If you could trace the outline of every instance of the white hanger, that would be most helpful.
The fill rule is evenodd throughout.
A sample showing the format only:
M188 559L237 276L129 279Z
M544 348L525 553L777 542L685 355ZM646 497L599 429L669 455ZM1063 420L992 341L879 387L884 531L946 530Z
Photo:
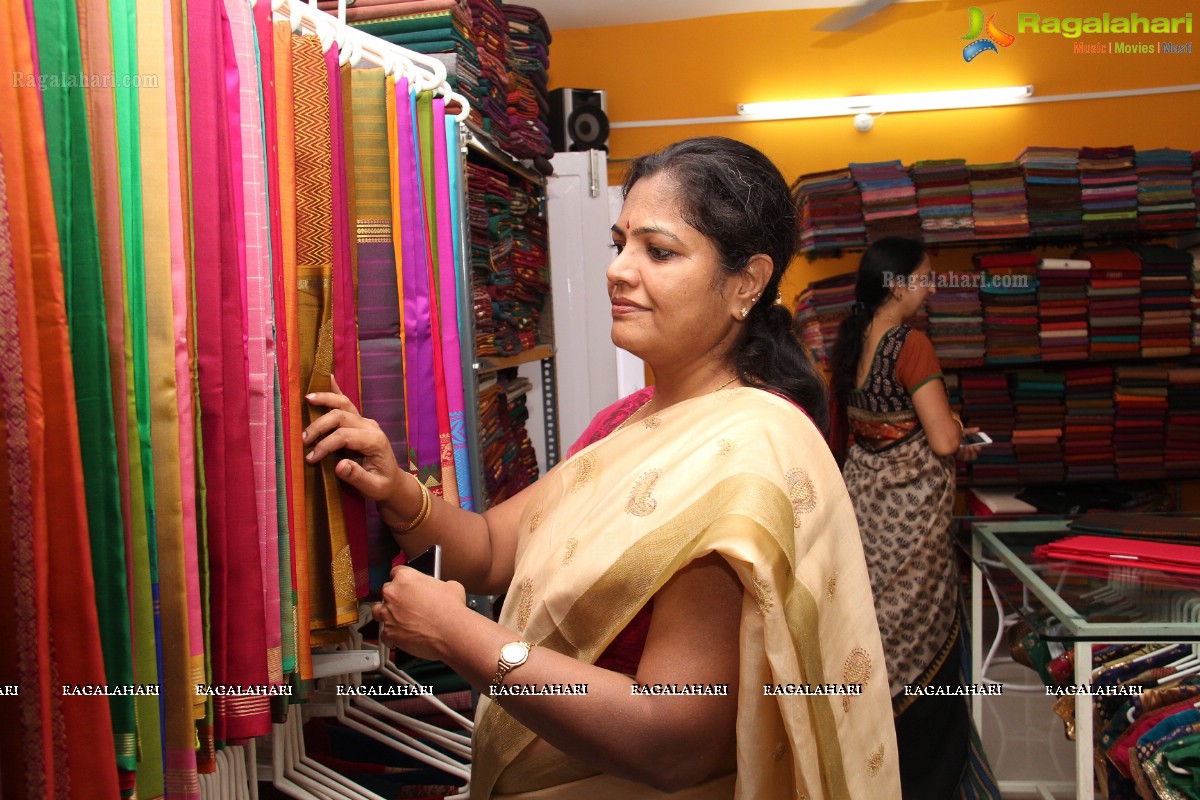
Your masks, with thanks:
M451 91L447 99L459 103L460 107L460 111L456 114L452 116L458 124L466 120L470 113L470 105L468 100L462 95L457 92Z
M327 52L336 40L341 51L340 56L341 63L347 63L346 49L348 44L357 40L361 44L363 54L386 69L389 65L385 53L394 56L397 62L402 62L409 66L408 74L417 91L431 90L448 98L455 94L447 79L446 65L438 59L400 47L355 29L344 22L344 6L339 2L338 18L320 11L315 0L309 0L307 7L303 0L271 0L274 13L282 15L285 9L294 33L300 33L305 24L321 37L323 49ZM456 118L461 122L469 112L469 102L459 94L456 98L464 108Z
M411 718L393 711L377 701L355 695L348 704L346 697L336 697L337 718L344 724L422 762L443 770L449 774L465 779L469 779L469 769L464 762L458 761L373 716L358 706L377 711L415 731L431 732L437 742L470 760L470 738L444 731L422 721ZM357 627L350 631L350 646L356 648L362 645L361 633ZM371 618L370 606L361 606L359 615L360 625ZM361 673L346 678L361 686ZM417 685L410 677L404 676L408 680L401 682Z

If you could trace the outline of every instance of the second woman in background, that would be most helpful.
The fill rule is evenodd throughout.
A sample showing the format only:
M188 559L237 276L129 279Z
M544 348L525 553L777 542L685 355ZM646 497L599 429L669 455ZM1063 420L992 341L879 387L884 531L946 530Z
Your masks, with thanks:
M853 501L869 569L893 701L904 800L943 800L960 796L989 796L994 785L971 725L965 698L906 693L905 688L962 684L958 579L950 530L955 490L954 456L973 460L979 447L962 445L964 427L949 405L938 360L929 338L907 324L935 289L932 267L921 243L889 236L876 242L865 252L859 267L852 315L842 323L833 355L834 453L844 455L843 476ZM845 445L849 433L855 438L847 451Z

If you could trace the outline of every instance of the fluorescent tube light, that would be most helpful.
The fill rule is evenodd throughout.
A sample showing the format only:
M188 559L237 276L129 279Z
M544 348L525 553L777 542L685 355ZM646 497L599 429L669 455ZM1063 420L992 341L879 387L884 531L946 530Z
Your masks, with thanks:
M1033 85L1006 87L899 94L875 95L738 104L738 114L763 119L806 118L915 111L972 108L1021 104L1033 95Z

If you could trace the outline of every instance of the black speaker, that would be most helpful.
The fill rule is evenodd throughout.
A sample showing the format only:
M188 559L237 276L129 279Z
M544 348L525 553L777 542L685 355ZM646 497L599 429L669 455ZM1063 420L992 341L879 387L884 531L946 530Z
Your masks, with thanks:
M606 93L601 90L562 88L550 92L550 120L551 142L555 152L598 150L608 151L609 124L606 112Z

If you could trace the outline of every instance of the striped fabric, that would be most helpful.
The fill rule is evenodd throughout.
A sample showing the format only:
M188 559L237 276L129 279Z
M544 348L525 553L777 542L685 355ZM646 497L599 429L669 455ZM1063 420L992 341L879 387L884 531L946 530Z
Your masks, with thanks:
M386 90L388 85L382 69L354 69L352 119L354 151L355 210L358 270L358 325L363 413L378 422L396 453L406 453L403 369L403 346L400 335L400 311L396 275L396 258L392 237ZM368 554L370 590L379 591L388 577L391 564L399 549L372 502L368 506Z
M281 406L286 409L283 428L285 442L294 444L286 462L290 527L292 535L291 568L294 593L297 672L301 681L311 677L310 629L308 623L310 612L306 486L308 469L303 459L303 448L297 445L305 423L304 389L300 376L299 280L297 273L297 231L296 142L294 132L294 98L291 29L287 22L276 22L273 27L273 38L275 63L278 182L282 263L277 265L276 285L282 289L282 316L286 325L280 332Z
M60 134L47 137L65 285L80 428L92 561L106 677L117 684L133 683L121 494L118 475L99 240L93 194L90 149L72 150L71 143L89 141L85 94L53 88L41 93L47 130ZM80 37L74 4L57 0L37 4L37 23L42 67L54 73L71 74L82 69ZM109 698L119 768L126 770L136 769L134 698L113 697Z
M180 442L173 263L166 91L147 92L139 100L139 140L145 262L147 378L154 391L149 392L156 518L155 531L160 626L164 787L167 798L194 800L200 793L195 764L190 649L186 556ZM166 19L162 0L137 0L138 53L140 69L159 76L166 72ZM183 383L183 393L190 393L190 381ZM191 486L194 477L188 473L185 481Z
M264 614L269 682L277 684L283 680L279 598L278 527L276 500L274 398L275 372L275 349L272 322L272 275L266 188L266 168L256 39L250 9L243 0L224 0L230 20L238 75L238 113L242 162L241 188L243 213L238 216L243 241L248 359L250 444L254 467L254 486L262 583L271 590L265 592Z
M332 150L327 69L318 39L308 36L291 38L295 121L297 269L300 384L305 393L329 390L334 359ZM305 466L310 611L309 620L313 643L337 641L341 636L331 629L357 620L356 591L352 561L341 503L339 481L333 471L333 459L326 459L318 466ZM312 423L317 413L311 405L303 404L304 426Z
M351 66L340 66L336 47L324 54L329 91L329 106L333 211L333 271L334 375L340 376L340 387L355 408L361 408L361 401L356 306L357 261L353 230L350 220L354 199L353 162L353 139L345 132L345 121L352 116ZM339 482L339 487L354 588L355 600L366 595L368 589L366 503L362 495L345 483ZM356 604L352 610L357 618Z

